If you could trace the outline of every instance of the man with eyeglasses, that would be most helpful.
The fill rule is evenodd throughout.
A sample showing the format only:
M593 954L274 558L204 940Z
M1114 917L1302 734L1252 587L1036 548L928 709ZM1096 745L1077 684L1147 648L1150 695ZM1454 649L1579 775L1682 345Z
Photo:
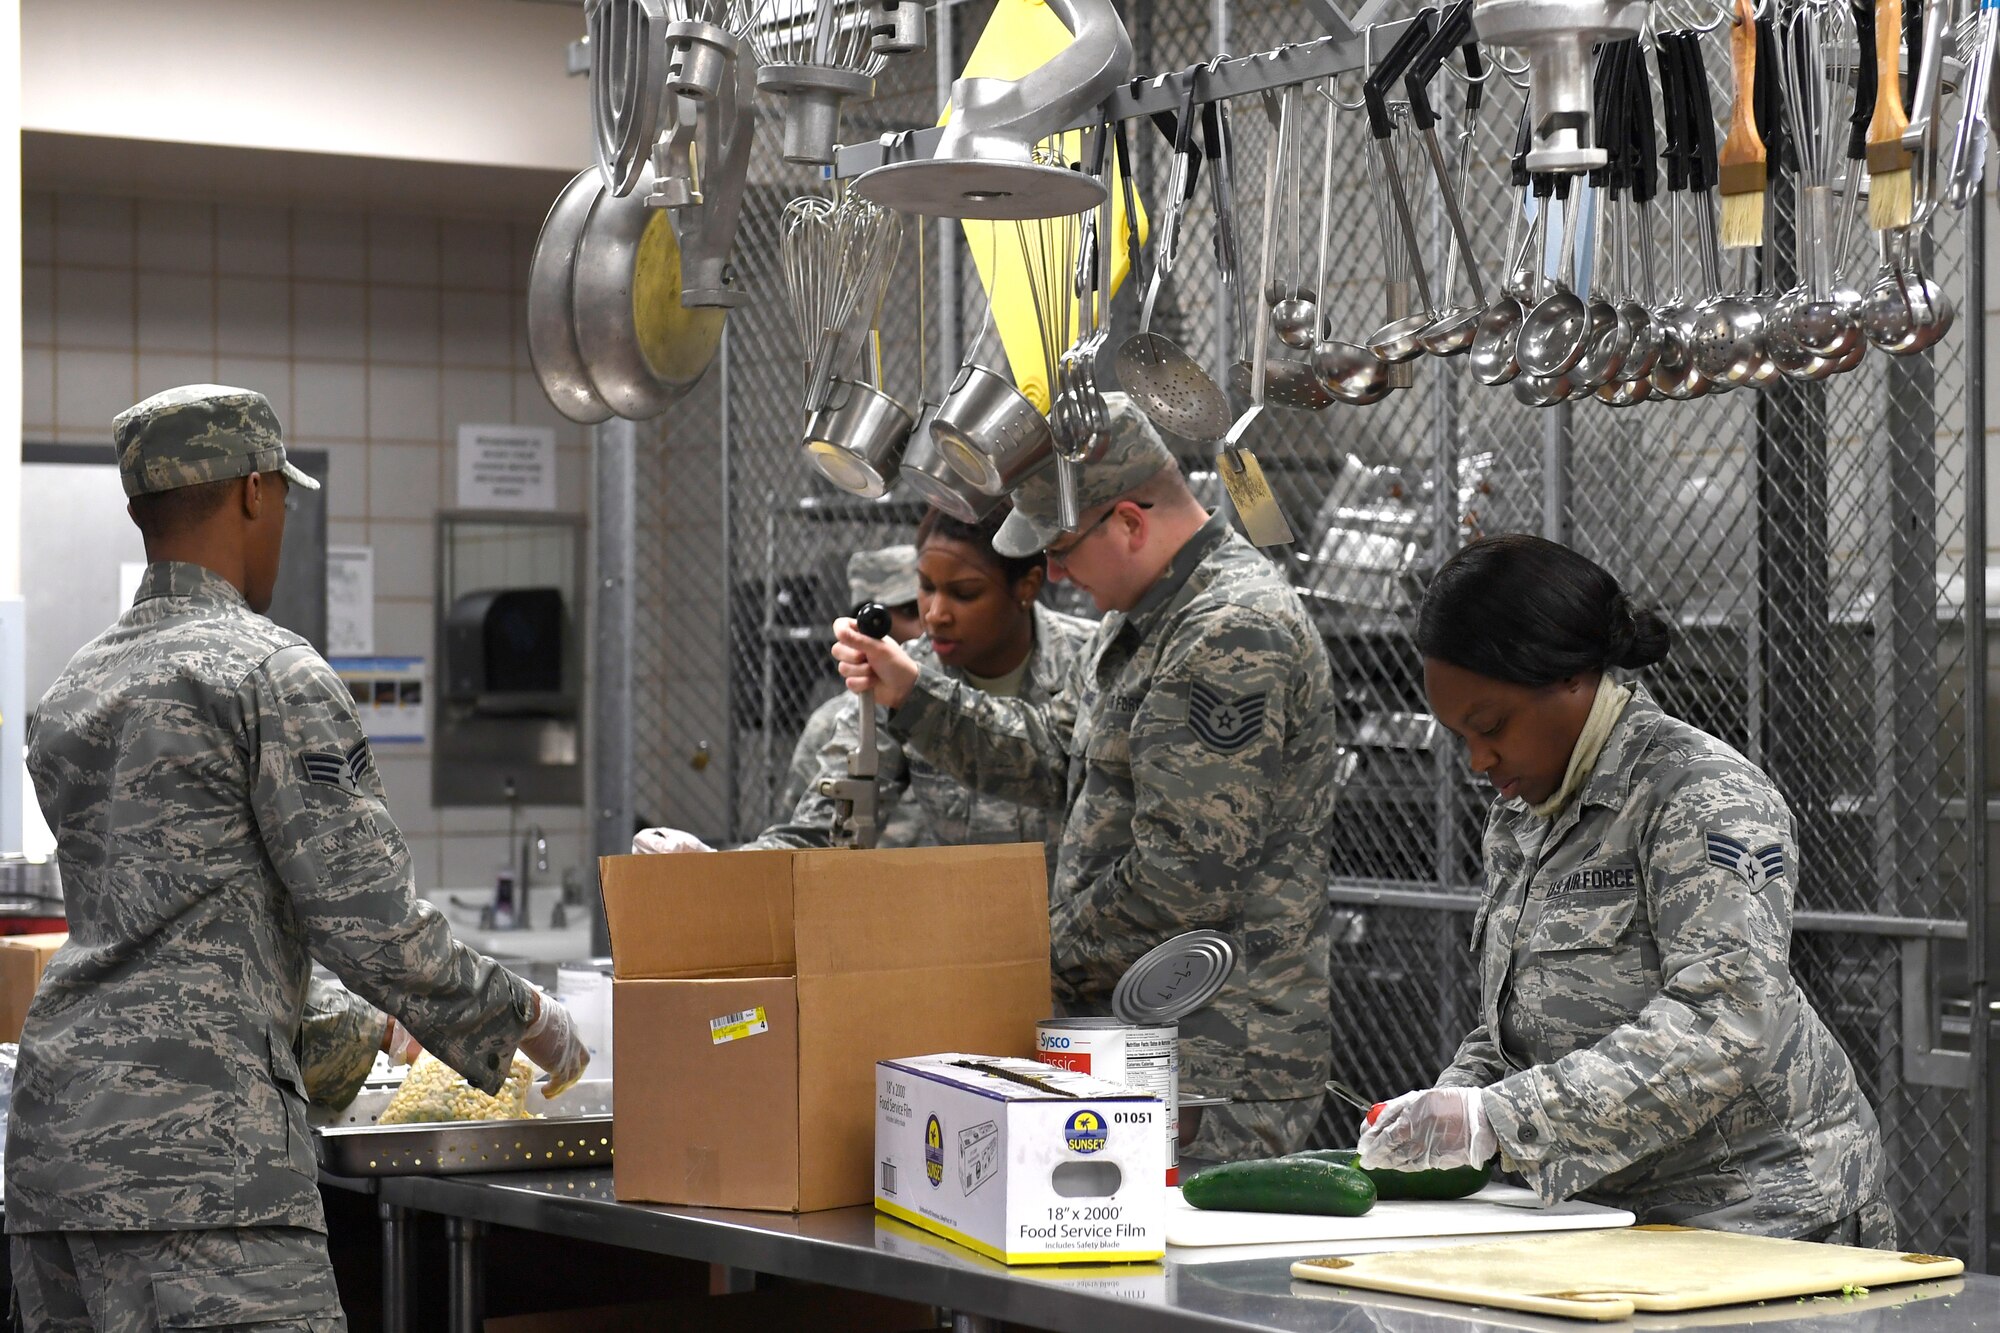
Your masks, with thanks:
M1110 393L1112 437L1103 457L1080 470L1080 522L1072 534L1058 528L1054 478L1045 472L1023 483L993 547L1007 555L1045 554L1051 578L1073 582L1106 614L1059 697L1042 705L992 698L839 621L835 654L851 689L875 688L893 735L980 791L1065 812L1065 829L1051 891L1053 969L1058 997L1070 1015L1108 1014L1115 981L1147 950L1178 933L1207 927L1229 936L1240 954L1236 975L1211 1004L1181 1021L1184 1091L1230 1099L1204 1113L1187 1158L1215 1162L1298 1150L1318 1117L1331 1058L1326 891L1335 785L1334 691L1324 645L1292 588L1274 565L1195 498L1157 431L1123 394Z
M441 914L412 895L411 867L345 686L305 639L268 621L290 490L318 485L288 462L278 420L263 395L242 389L200 384L162 392L115 418L120 475L150 562L131 609L75 656L40 702L29 727L28 769L56 842L71 933L47 968L24 1024L6 1144L6 1214L16 1298L25 1330L279 1327L328 1332L345 1327L328 1255L305 1103L315 1082L347 1097L393 1031L386 1015L310 981L315 958L484 1091L498 1090L518 1045L562 1089L579 1076L588 1057L564 1008L453 938Z

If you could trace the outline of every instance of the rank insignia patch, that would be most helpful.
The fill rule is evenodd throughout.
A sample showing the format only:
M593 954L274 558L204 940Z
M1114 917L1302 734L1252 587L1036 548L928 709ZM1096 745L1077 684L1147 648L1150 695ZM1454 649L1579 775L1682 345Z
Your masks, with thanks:
M1230 699L1208 686L1197 682L1191 688L1189 714L1190 730L1208 747L1222 754L1233 754L1245 748L1261 732L1265 718L1267 696L1262 693Z
M365 737L344 755L336 751L309 752L301 755L301 767L306 780L336 787L351 794L361 794L363 783L373 771L372 755Z
M1707 859L1710 864L1736 874L1751 890L1758 890L1786 874L1786 861L1782 845L1775 842L1753 851L1747 844L1725 834L1711 831L1706 835Z

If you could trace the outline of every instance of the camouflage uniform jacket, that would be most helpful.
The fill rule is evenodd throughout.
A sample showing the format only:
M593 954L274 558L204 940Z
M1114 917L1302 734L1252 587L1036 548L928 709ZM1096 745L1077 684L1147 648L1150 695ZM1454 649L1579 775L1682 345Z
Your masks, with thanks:
M30 727L29 769L58 846L71 934L50 963L26 1018L6 1149L8 1230L162 1230L270 1225L323 1229L298 1045L312 957L318 957L358 995L402 1018L425 1047L487 1091L498 1088L531 1009L526 984L453 939L441 914L412 896L409 854L389 814L347 689L308 643L253 612L229 583L196 565L152 564L130 611L73 659L42 701Z
M1067 812L1051 892L1053 965L1058 996L1069 1014L1106 1014L1117 978L1148 949L1182 931L1210 927L1233 938L1241 957L1234 978L1208 1007L1181 1022L1186 1089L1250 1101L1320 1097L1330 1066L1329 921L1326 907L1334 785L1334 694L1324 645L1283 574L1217 516L1192 537L1130 613L1108 613L1073 665L1064 692L1048 702L992 699L930 665L889 725L919 754L986 792Z
M1046 809L983 793L948 774L888 735L885 712L877 732L879 748L878 802L885 821L879 847L1043 842L1047 850L1052 878L1061 831L1060 809ZM752 845L760 847L824 846L833 817L832 802L812 789L821 778L846 776L846 757L859 740L859 697L848 697L820 757L820 767L790 821L767 830ZM1019 697L1030 703L1046 703L1065 687L1073 661L1085 650L1096 623L1039 606L1035 608L1035 639ZM964 673L938 663L927 638L905 645L914 660L963 683Z
M1765 775L1722 742L1666 714L1637 687L1582 788L1552 820L1537 819L1518 799L1494 804L1483 843L1487 889L1472 931L1481 979L1481 1023L1464 1041L1439 1085L1481 1087L1506 1168L1521 1172L1546 1204L1576 1195L1630 1209L1646 1221L1795 1237L1859 1211L1864 1244L1891 1244L1894 1225L1883 1198L1884 1155L1879 1128L1846 1056L1794 980L1788 966L1797 858L1788 809Z

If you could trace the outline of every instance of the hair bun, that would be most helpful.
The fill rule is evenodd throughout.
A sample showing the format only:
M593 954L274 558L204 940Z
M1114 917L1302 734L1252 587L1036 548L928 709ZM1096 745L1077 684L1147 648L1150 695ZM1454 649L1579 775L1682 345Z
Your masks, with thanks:
M1614 601L1607 636L1607 666L1635 670L1651 666L1663 660L1672 649L1673 635L1671 624L1655 610L1635 604L1627 595L1620 593Z

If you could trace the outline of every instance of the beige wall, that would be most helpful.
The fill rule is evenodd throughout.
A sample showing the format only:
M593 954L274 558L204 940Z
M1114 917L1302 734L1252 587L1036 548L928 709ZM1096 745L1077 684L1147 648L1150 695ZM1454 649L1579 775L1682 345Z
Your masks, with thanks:
M558 432L558 508L581 513L590 504L587 437L548 408L526 357L523 284L536 226L385 214L368 215L32 192L25 199L25 430L29 439L107 446L111 415L144 395L191 380L240 384L268 394L296 446L328 451L329 541L374 548L377 654L433 657L434 515L454 503L456 427L463 422L547 425ZM488 885L505 851L506 810L437 810L430 806L428 748L385 744L376 750L394 814L415 853L420 888ZM582 810L529 808L550 834L553 870L584 863ZM28 514L23 524L32 543L38 524L64 522L64 516Z
M21 41L28 56L23 73L23 126L31 131L452 163L575 169L590 155L585 81L565 75L565 47L582 33L582 7L506 0L150 0L27 0L19 5Z

